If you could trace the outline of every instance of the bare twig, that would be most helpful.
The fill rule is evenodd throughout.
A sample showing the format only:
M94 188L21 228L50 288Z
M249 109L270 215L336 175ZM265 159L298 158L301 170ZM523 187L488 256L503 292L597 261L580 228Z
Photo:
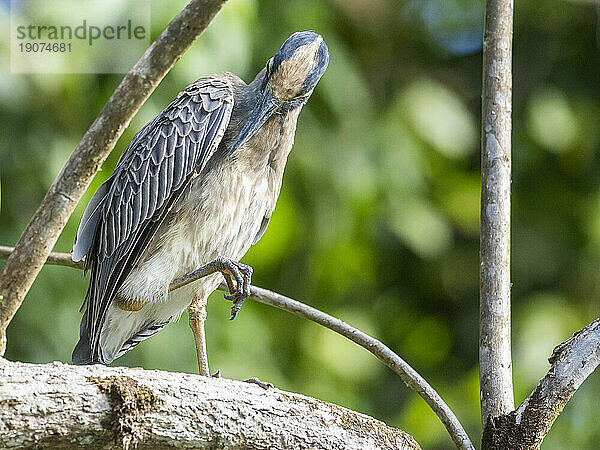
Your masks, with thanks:
M422 397L438 416L458 448L470 450L474 448L467 434L455 415L435 390L405 361L380 341L338 319L305 304L269 290L251 285L251 299L289 312L317 323L349 339L369 351L390 368L403 380L406 385ZM173 281L170 286L170 291L180 288L214 272L206 270L202 267ZM70 258L69 254L54 253L47 259L47 264L65 265L76 268L82 268L80 264L67 262ZM4 256L12 249L9 247L0 247L0 257ZM223 282L218 288L223 291L228 291L228 285Z
M474 448L467 434L454 414L435 390L405 361L385 345L376 339L338 319L302 303L274 292L262 288L251 286L252 294L251 298L265 304L274 306L315 322L349 339L369 351L390 368L403 380L405 384L421 396L433 410L442 422L458 448L463 449L470 449ZM221 284L220 289L225 290L227 285Z
M6 346L6 329L47 258L65 224L94 176L135 114L164 76L192 43L197 36L205 29L226 0L191 0L184 10L173 20L124 78L73 152L59 176L54 182L21 237L15 250L7 260L0 277L0 295L3 299L0 305L0 355L4 354Z
M538 449L550 428L570 398L585 380L597 367L600 363L600 318L596 320L578 332L572 337L555 348L552 355L549 359L551 366L547 374L530 395L516 410L508 414L497 417L491 417L488 421L484 430L483 449L505 449L509 448L530 449Z
M52 265L56 265L75 268L83 270L85 265L85 261L74 262L72 259L71 254L54 252L51 252L47 257L45 264ZM14 247L4 246L0 246L0 259L7 259L12 252L14 251Z
M481 417L484 427L489 416L497 416L514 410L511 351L510 303L510 209L511 153L512 51L513 0L487 0L483 57L482 129L481 169L482 173L480 254L480 340L479 344Z

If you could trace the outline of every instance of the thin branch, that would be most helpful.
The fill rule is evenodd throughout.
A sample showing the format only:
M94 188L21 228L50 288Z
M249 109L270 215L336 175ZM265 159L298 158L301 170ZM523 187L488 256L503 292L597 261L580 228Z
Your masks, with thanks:
M226 0L192 0L153 43L124 78L77 146L60 174L54 182L21 237L15 250L7 260L0 277L0 297L4 299L0 305L0 355L4 354L6 347L6 328L17 311L78 202L102 164L133 117L161 80L202 31L206 28Z
M75 263L72 259L71 254L65 253L51 252L46 259L45 264L62 266L80 269L83 270L85 265L84 260ZM12 252L14 251L14 247L4 246L0 246L0 259L7 259Z
M549 360L551 366L549 371L530 395L516 410L508 414L489 419L484 431L483 442L483 449L504 449L508 448L529 449L538 449L556 419L560 414L568 401L585 380L600 365L600 318L596 320L578 332L573 336L555 348Z
M206 449L223 448L267 448L271 449L308 448L319 450L340 449L419 449L417 442L408 434L367 416L327 402L277 389L262 390L255 385L232 380L188 374L101 366L69 366L61 363L35 364L0 361L0 448L5 449L41 448L130 449L144 450L166 448Z
M482 173L480 253L480 337L479 346L481 414L483 426L489 417L505 414L514 409L511 350L510 301L510 212L511 154L512 52L513 0L487 0L483 54L482 127L481 169Z
M380 341L338 319L328 315L314 308L280 294L262 288L251 286L252 299L279 308L315 322L349 339L369 351L390 368L403 380L405 384L422 397L437 415L444 425L458 448L463 449L474 449L469 437L454 414L435 390L405 361ZM221 285L220 289L226 289L226 285Z
M396 373L406 385L422 397L432 409L443 423L452 439L458 448L472 450L474 448L466 432L454 414L437 392L407 363L388 347L378 340L338 319L307 305L272 291L251 285L251 299L281 309L317 323L351 340L371 353ZM173 281L169 287L170 291L180 288L214 272L201 267ZM47 264L66 265L75 268L82 269L81 265L77 263L67 263L71 258L70 254L53 253L47 260ZM0 247L0 258L10 252L11 247ZM218 288L223 291L228 291L227 285L223 282Z

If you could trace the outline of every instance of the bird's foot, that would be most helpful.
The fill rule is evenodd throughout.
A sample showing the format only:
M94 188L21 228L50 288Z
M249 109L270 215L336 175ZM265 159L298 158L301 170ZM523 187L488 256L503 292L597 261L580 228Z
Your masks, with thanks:
M225 294L224 298L233 302L234 304L231 309L231 315L230 320L234 319L241 308L244 301L247 298L251 295L250 288L253 270L250 266L228 259L223 258L221 261L221 272L225 279L229 289L229 295ZM232 279L232 276L235 280L235 285Z
M262 381L256 377L253 377L243 381L247 383L256 384L262 388L266 390L270 389L268 388L272 388L275 386L271 383Z
M255 384L266 390L270 389L268 388L273 388L274 386L273 384L269 382L265 382L256 377L253 377L242 381L251 384ZM220 370L216 370L218 371L211 375L212 378L222 378Z

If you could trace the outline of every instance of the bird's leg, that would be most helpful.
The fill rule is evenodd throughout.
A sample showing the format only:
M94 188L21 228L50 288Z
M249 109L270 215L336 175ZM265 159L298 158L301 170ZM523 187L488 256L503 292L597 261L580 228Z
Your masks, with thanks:
M251 267L229 259L223 258L218 258L197 270L210 274L218 271L222 273L229 289L230 295L224 295L225 298L234 302L231 319L235 318L241 307L243 302L250 294L251 276L253 271ZM195 338L199 370L200 375L209 376L209 372L204 329L204 324L206 317L206 299L195 298L189 306L189 323ZM243 381L249 383L256 384L264 389L268 389L274 386L270 383L261 381L256 376ZM211 376L220 378L220 371ZM235 280L235 284L233 283L232 275Z
M210 376L209 372L204 325L206 317L206 299L202 298L195 298L189 306L189 324L194 336L198 361L199 374L203 376Z

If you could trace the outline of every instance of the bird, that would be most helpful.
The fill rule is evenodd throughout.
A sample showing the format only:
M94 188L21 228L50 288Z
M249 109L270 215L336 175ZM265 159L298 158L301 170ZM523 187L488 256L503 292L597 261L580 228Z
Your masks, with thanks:
M137 133L122 153L112 174L97 190L87 205L78 228L72 252L73 261L84 261L90 280L83 306L79 340L71 356L75 365L108 364L159 331L189 308L189 324L194 336L200 374L209 376L204 330L207 299L225 277L230 293L224 297L233 302L231 320L235 317L249 293L253 268L238 261L263 236L275 208L282 184L285 165L293 145L298 116L328 66L329 50L321 35L311 30L293 33L249 85L230 72L201 78L190 84L160 113ZM181 288L169 291L170 282L199 267L209 268L211 274Z

